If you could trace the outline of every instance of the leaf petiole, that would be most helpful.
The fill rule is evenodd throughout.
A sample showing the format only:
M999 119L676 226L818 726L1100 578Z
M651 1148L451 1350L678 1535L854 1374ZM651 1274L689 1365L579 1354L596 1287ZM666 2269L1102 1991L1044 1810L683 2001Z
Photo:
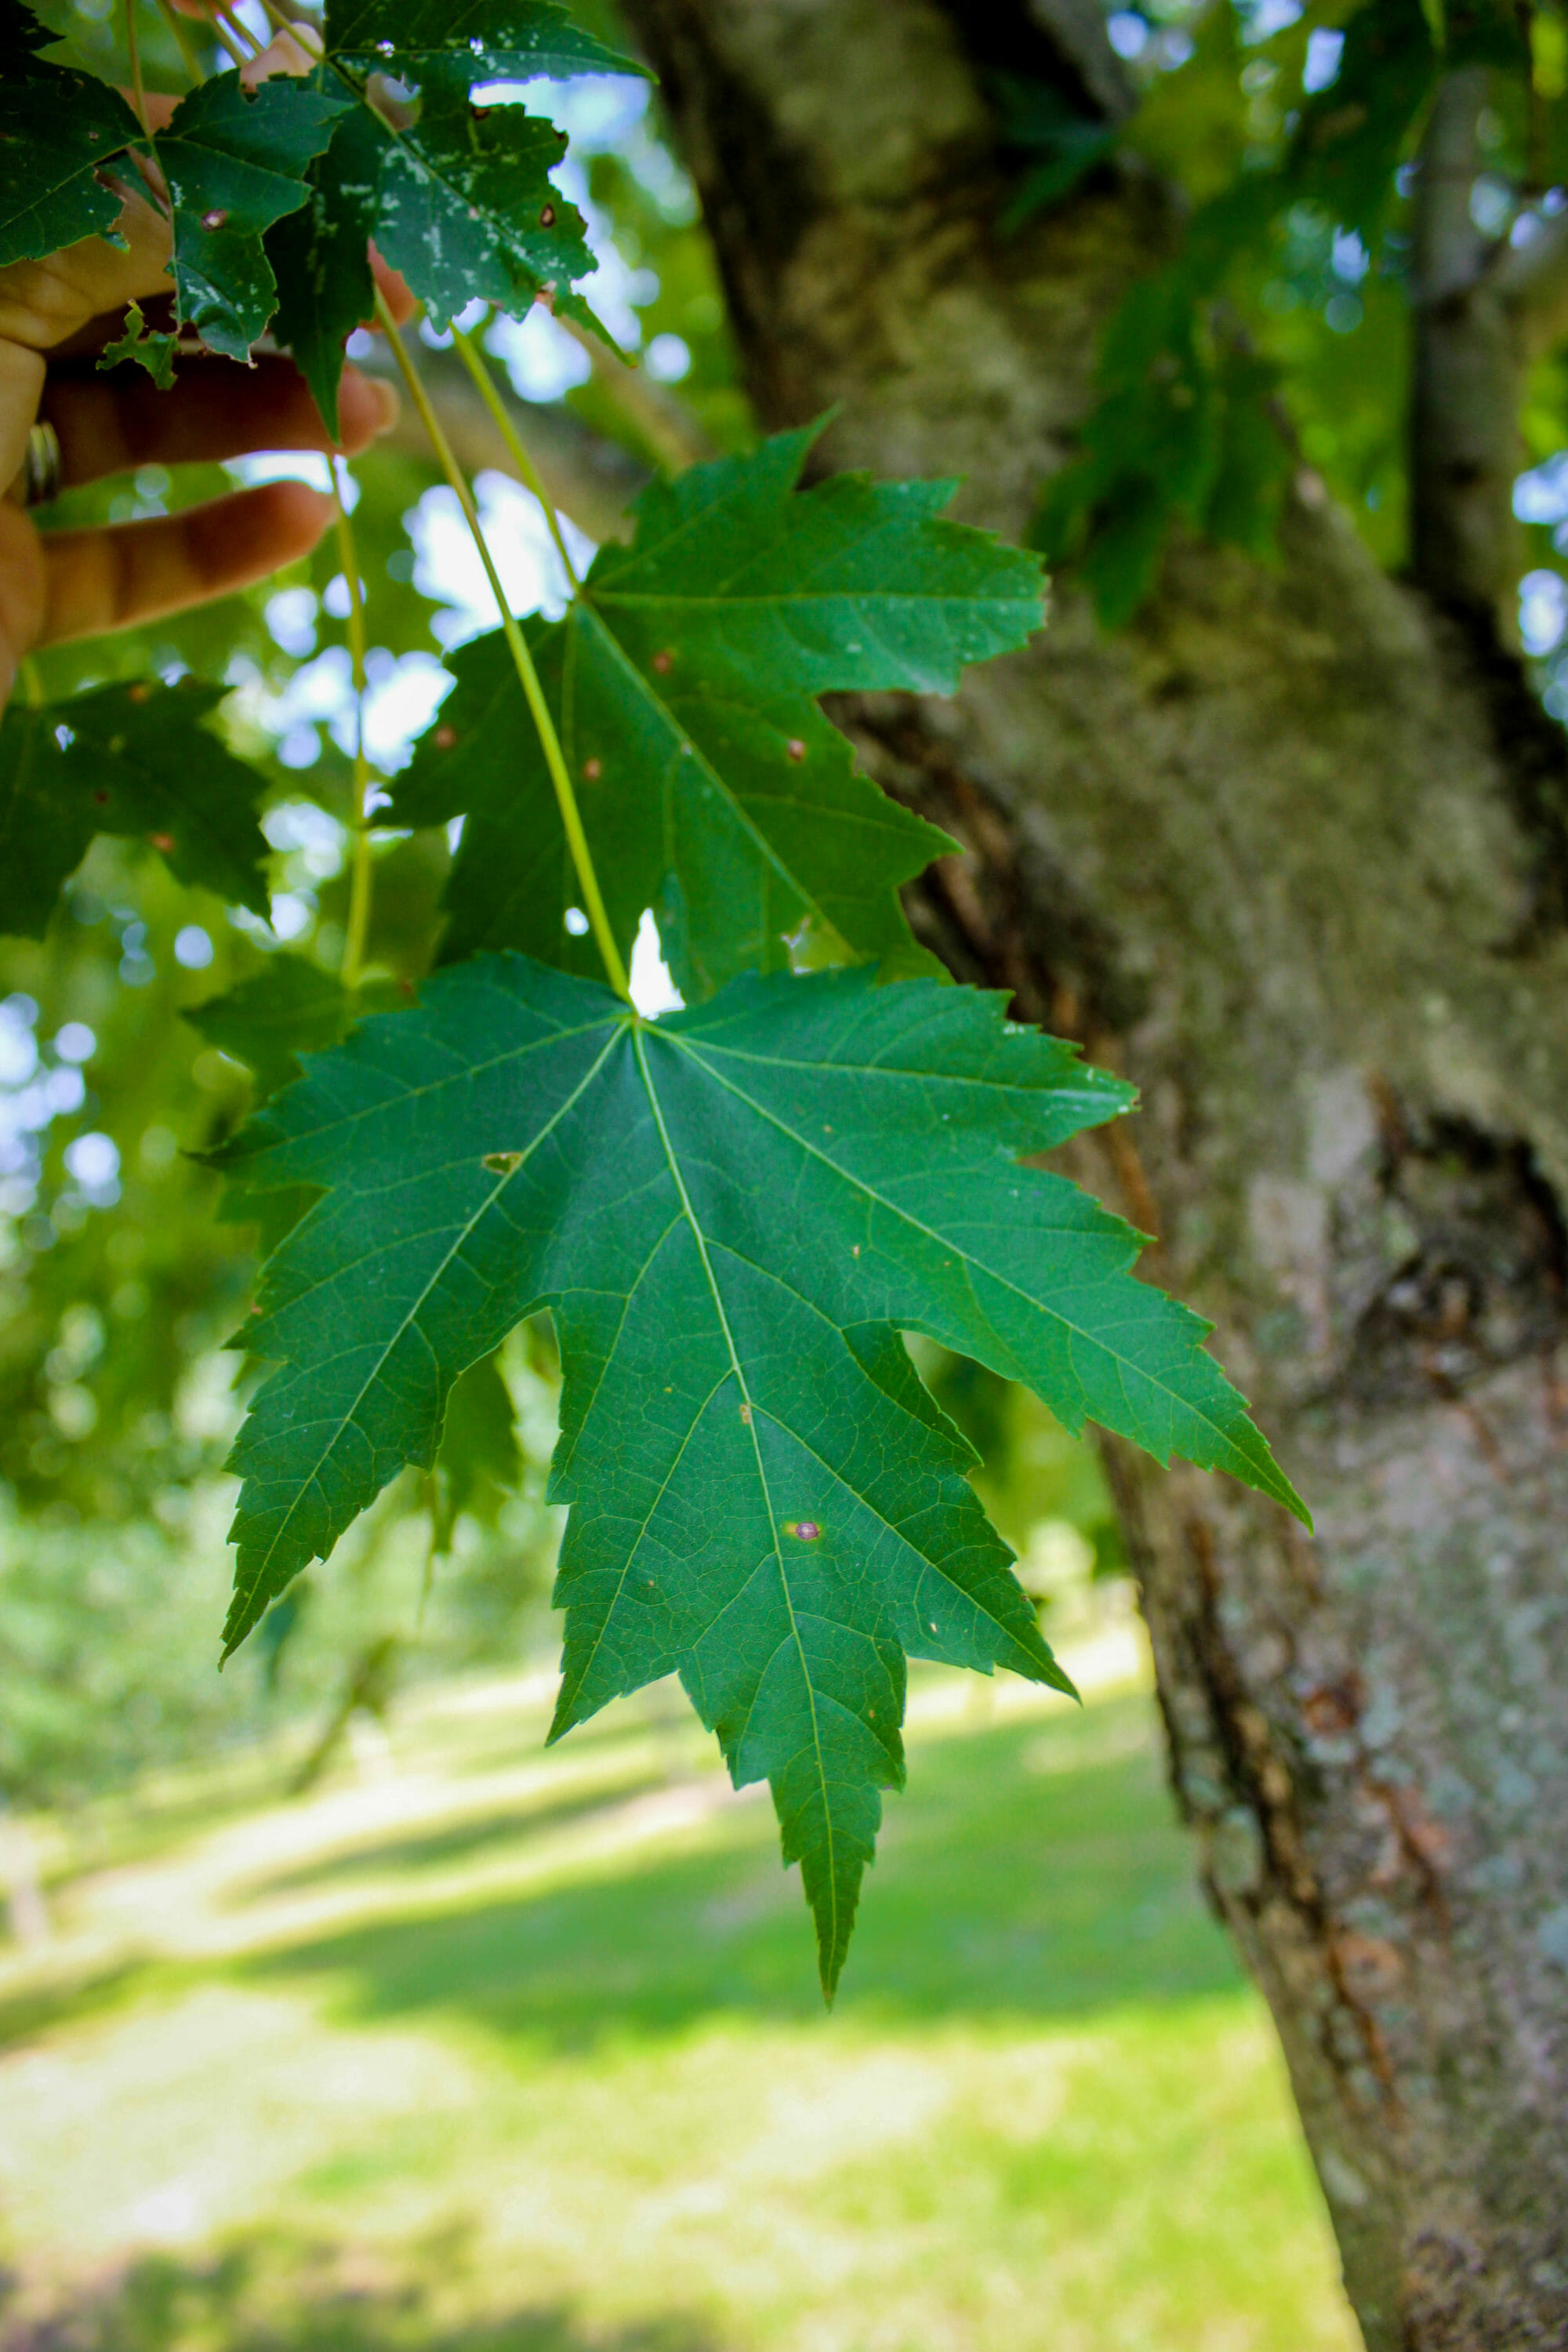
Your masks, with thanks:
M242 45L222 13L215 10L209 20L212 31L236 67L242 68L251 61L253 53Z
M172 5L172 0L158 0L160 12L179 49L186 71L194 86L198 86L206 79L199 55L192 42L184 21Z
M579 595L582 588L555 510L531 457L498 391L487 362L471 338L454 324L451 329L454 343L500 434L524 483L539 501L563 566L573 597Z
M319 54L322 46L320 29L310 22L294 20L270 0L261 0L262 6L275 35L293 39L308 51Z
M144 133L151 135L136 21L137 0L124 0L124 16L133 109Z
M611 986L626 1003L632 1003L626 970L605 909L576 798L558 734L531 656L496 568L468 485L409 353L380 287L376 290L376 315L409 394L464 516L497 602L502 630L538 734L555 794L587 917Z

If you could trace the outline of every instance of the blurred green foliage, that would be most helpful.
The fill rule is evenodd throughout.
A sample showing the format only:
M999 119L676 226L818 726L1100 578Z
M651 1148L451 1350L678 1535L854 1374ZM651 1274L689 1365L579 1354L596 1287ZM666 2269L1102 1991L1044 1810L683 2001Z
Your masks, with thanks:
M1568 36L1557 6L1485 0L1446 12L1414 0L1149 0L1111 16L1112 32L1142 95L1112 167L1152 168L1186 195L1185 225L1110 324L1101 355L1101 397L1083 428L1079 455L1043 489L1034 538L1053 562L1079 572L1106 627L1125 625L1152 590L1172 530L1185 528L1267 558L1273 550L1284 488L1298 464L1311 466L1353 518L1380 562L1395 570L1407 556L1405 425L1409 383L1412 169L1432 99L1446 72L1478 64L1490 78L1470 212L1485 236L1521 239L1562 205L1568 169ZM1538 377L1526 429L1538 458L1568 443L1568 410L1557 370ZM1014 225L1031 182L1024 168L1000 217Z
M67 886L40 940L0 940L0 1800L76 1799L137 1767L248 1737L290 1709L310 1709L328 1728L351 1706L383 1708L409 1679L540 1639L557 1532L542 1497L557 1376L549 1328L529 1331L462 1384L434 1476L402 1478L340 1552L332 1577L306 1580L274 1613L253 1658L215 1674L231 1487L221 1467L256 1370L229 1344L247 1319L258 1235L219 1219L207 1155L287 1072L256 1015L257 982L289 974L331 1031L348 914L355 737L342 551L331 533L310 559L257 590L178 618L39 656L33 690L50 701L103 682L189 675L227 690L214 724L259 777L268 919L178 884L149 841L99 839ZM528 96L572 125L563 184L589 215L614 331L646 355L634 389L542 313L526 322L531 359L519 364L510 328L494 337L528 415L553 409L653 468L671 463L671 439L738 451L756 439L700 207L656 94L640 83L590 80ZM377 781L394 775L445 685L442 651L469 627L443 537L437 466L399 436L355 461L353 524L369 622L369 741ZM1022 1395L952 1360L935 1370L946 1402L984 1455L984 1495L1048 1602L1066 1559L1086 1576L1121 1565L1109 1504L1095 1460ZM356 1004L395 1002L434 961L450 847L445 833L375 829L368 962ZM149 466L67 495L46 517L51 530L154 518L221 496L258 467ZM1103 143L1021 86L1010 91L1015 152L1029 181L1018 221L1100 159ZM127 80L123 10L99 0L45 0L40 12L77 63ZM134 0L143 74L154 91L185 87L180 58L156 0ZM611 7L582 0L586 29L625 46ZM1268 396L1233 373L1221 404ZM1228 495L1223 465L1205 493L1216 514ZM1230 433L1227 464L1245 466L1245 432ZM1061 1528L1079 1530L1079 1553L1050 1548ZM385 371L368 337L354 355ZM321 460L285 464L322 480Z

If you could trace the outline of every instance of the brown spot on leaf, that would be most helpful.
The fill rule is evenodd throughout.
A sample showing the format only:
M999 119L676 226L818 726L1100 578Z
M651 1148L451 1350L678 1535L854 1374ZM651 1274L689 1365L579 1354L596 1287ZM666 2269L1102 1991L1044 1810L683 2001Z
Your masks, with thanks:
M544 228L553 227L557 217L555 207L550 204L546 204L542 209L540 215L540 226Z
M435 730L434 740L437 750L448 751L455 747L458 740L457 732L450 725L441 725Z
M596 758L590 758L584 764L583 772L585 782L595 782L601 779L603 772L602 761Z
M666 676L670 670L673 664L673 653L666 648L653 655L651 666L656 673Z
M173 836L165 833L154 833L148 836L150 845L162 854L168 855L174 847L175 844Z
M805 761L806 754L806 745L802 739L795 738L789 740L787 746L787 755L793 762L799 763Z

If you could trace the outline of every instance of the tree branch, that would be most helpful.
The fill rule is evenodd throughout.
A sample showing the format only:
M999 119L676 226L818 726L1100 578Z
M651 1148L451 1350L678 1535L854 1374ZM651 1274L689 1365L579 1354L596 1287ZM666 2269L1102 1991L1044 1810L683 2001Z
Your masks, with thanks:
M1412 566L1419 584L1446 604L1490 613L1507 643L1515 636L1514 597L1523 551L1512 507L1512 484L1524 460L1518 423L1524 353L1517 311L1505 294L1500 247L1477 231L1470 215L1470 194L1481 163L1478 122L1488 100L1489 74L1477 67L1449 76L1439 91L1422 148L1413 226L1415 350L1410 422Z
M1510 247L1498 260L1492 276L1495 289L1515 320L1521 355L1528 362L1542 357L1568 337L1568 215L1567 211L1541 225L1525 244Z

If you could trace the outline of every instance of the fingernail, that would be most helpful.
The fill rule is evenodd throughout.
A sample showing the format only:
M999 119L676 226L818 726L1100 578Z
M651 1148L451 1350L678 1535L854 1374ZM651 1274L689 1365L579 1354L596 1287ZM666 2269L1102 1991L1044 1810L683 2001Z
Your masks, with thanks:
M373 378L369 380L375 397L378 415L375 430L379 433L384 433L395 426L401 413L401 400L395 386L383 379Z

